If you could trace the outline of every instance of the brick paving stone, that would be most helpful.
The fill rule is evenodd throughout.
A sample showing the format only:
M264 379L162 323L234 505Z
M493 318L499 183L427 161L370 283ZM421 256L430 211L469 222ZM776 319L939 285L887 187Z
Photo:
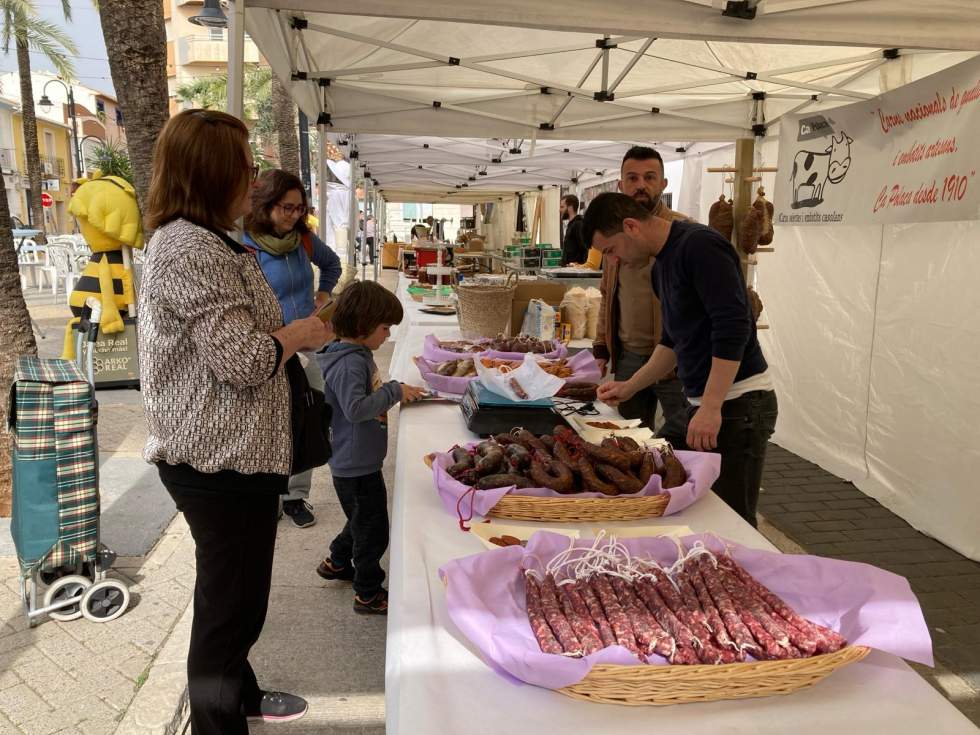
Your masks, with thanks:
M0 713L15 724L19 724L43 714L49 713L52 709L45 702L33 689L26 684L21 684L0 692Z
M828 521L837 520L853 520L862 519L863 517L858 509L835 509L818 511L815 514L819 520L824 520Z
M785 505L786 510L794 513L798 511L810 511L812 512L824 509L825 507L823 503L816 501L806 501L804 502L799 502L789 503Z
M863 508L871 506L875 504L875 501L866 497L861 498L843 499L837 501L832 505L836 509L846 509Z
M824 520L822 521L812 521L807 524L810 528L816 531L839 531L851 529L856 527L850 520Z

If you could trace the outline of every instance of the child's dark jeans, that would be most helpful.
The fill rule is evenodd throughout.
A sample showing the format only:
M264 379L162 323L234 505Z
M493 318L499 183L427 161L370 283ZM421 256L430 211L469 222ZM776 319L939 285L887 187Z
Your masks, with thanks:
M347 519L347 523L330 545L331 560L335 565L354 568L353 590L362 599L368 599L381 590L385 574L379 562L389 544L389 521L387 509L387 494L382 472L378 472L356 477L333 477L334 488Z

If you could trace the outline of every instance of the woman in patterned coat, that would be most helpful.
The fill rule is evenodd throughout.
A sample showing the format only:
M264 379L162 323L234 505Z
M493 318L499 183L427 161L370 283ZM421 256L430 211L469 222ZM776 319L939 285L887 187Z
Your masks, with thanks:
M284 327L282 310L255 257L227 234L249 209L249 195L255 172L245 124L230 115L210 110L187 110L168 121L156 143L146 225L155 232L148 246L140 293L138 327L142 392L149 436L143 457L157 466L162 482L187 520L196 544L197 573L188 672L192 730L197 735L247 735L247 719L290 720L304 715L307 702L293 695L261 690L247 658L260 634L267 610L276 532L279 495L286 492L292 457L289 385L283 365L297 350L318 349L333 337L329 327L316 317L297 319Z

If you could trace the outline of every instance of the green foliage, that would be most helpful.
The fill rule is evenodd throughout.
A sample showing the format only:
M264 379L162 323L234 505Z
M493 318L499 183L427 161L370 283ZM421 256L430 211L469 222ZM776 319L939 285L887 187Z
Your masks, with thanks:
M106 176L116 176L124 179L130 183L134 184L131 162L127 150L122 146L111 141L103 141L96 146L86 159L86 167L93 169L98 169Z
M12 43L26 43L31 50L42 53L52 64L59 75L65 79L71 79L74 74L74 67L69 56L77 53L77 48L68 33L56 24L38 17L35 5L32 0L0 0L0 15L4 24L0 32L0 40L4 53L10 52ZM66 21L71 20L71 9L69 0L62 0L61 4Z
M244 81L244 113L250 129L250 141L254 159L261 169L272 168L274 164L267 160L262 153L262 149L272 143L275 132L275 119L272 107L271 83L272 75L271 69L267 67L252 67L246 69ZM207 109L225 110L227 106L227 74L217 74L206 77L202 77L178 87L175 95L179 101Z

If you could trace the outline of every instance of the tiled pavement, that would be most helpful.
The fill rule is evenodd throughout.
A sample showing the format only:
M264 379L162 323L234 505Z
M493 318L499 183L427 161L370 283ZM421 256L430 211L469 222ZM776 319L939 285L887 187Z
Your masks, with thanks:
M980 565L911 527L908 523L847 482L774 444L769 445L758 512L772 525L809 553L868 563L907 577L923 608L933 640L937 669L913 666L976 724L980 725Z

